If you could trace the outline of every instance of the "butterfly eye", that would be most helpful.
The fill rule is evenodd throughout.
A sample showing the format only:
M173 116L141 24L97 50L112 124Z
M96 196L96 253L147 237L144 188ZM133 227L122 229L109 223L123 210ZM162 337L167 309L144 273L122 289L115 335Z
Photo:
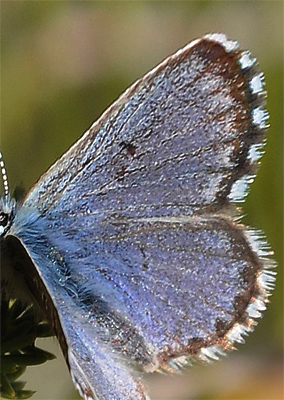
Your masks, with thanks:
M15 212L14 207L15 209L15 203L13 200L9 199L1 199L0 204L0 235L2 236L7 232L11 225L13 221Z
M9 220L9 215L3 212L1 212L0 215L0 219L1 233L5 232L5 228L7 227Z

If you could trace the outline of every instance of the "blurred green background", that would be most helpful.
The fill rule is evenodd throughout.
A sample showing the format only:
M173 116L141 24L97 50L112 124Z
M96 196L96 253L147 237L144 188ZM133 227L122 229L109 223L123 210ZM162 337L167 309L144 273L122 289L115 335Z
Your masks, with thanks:
M270 123L267 146L261 169L244 206L244 223L260 228L265 232L278 264L278 280L269 307L256 330L247 340L247 344L224 359L209 366L195 365L181 376L171 377L154 374L148 378L149 390L153 400L218 399L262 399L277 400L283 397L283 174L283 1L191 1L187 2L139 1L128 2L102 1L2 1L1 6L1 148L4 155L11 190L21 183L27 190L39 177L90 125L112 101L134 81L166 57L193 39L213 31L225 32L230 38L238 40L243 48L248 49L256 56L266 77ZM28 380L27 388L37 389L34 399L78 399L55 339L43 344L46 348L57 352L59 359L38 367L31 367L24 377Z

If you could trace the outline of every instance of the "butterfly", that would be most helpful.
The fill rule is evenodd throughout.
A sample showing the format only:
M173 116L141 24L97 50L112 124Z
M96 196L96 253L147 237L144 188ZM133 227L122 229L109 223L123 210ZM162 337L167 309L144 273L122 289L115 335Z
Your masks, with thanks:
M17 254L17 273L30 292L56 333L76 388L84 399L114 400L140 400L148 398L140 372L168 371L174 372L191 361L216 359L251 331L266 306L275 278L267 245L257 231L239 224L236 204L243 201L257 168L266 132L268 115L264 108L266 95L263 85L263 76L249 52L240 50L237 42L228 40L224 34L214 33L195 40L168 58L128 88L90 128L33 186L21 204L9 196L3 160L1 164L4 175L4 192L0 202L0 240ZM3 291L7 289L10 276L2 276Z

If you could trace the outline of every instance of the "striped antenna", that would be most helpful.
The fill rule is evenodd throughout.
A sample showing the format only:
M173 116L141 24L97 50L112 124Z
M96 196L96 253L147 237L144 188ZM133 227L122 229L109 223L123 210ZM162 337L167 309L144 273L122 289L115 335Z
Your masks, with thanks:
M1 151L0 153L0 164L2 179L3 180L4 196L7 198L9 195L9 191L8 180L7 175L3 158Z

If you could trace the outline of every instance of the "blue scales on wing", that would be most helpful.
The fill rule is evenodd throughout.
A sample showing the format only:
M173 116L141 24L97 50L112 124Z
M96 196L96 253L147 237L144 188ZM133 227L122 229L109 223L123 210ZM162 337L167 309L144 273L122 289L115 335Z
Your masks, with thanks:
M43 176L31 190L16 218L11 233L20 239L33 261L54 303L67 344L67 357L72 377L83 397L102 400L137 400L146 398L139 374L134 371L172 370L190 359L214 358L225 349L232 349L234 341L242 341L242 335L253 328L253 320L266 306L269 273L264 271L270 262L263 258L265 251L254 235L235 223L232 217L231 203L243 200L255 169L264 135L266 115L262 108L265 95L260 74L253 59L222 35L209 35L190 44L166 60L127 90L77 142Z

